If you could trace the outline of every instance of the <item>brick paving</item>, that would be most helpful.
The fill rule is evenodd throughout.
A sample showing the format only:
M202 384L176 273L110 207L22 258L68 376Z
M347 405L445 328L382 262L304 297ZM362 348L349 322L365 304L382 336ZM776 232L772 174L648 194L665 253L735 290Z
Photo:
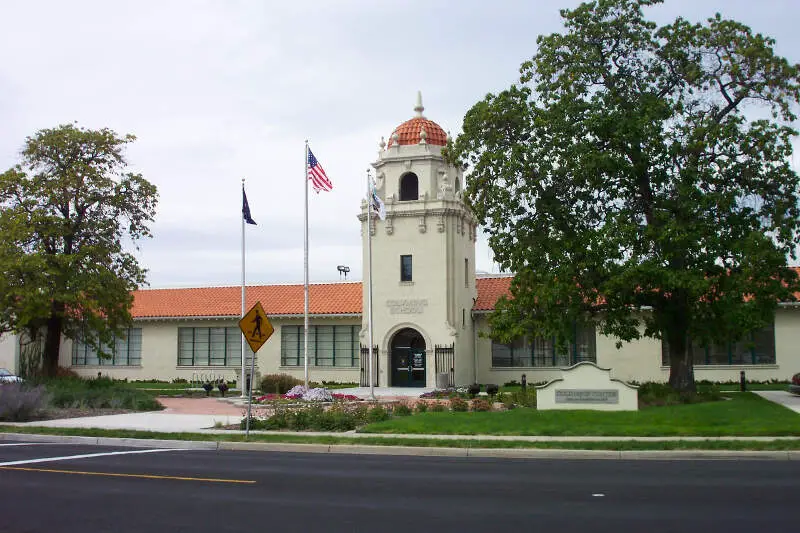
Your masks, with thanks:
M183 398L161 397L157 399L165 408L165 413L178 414L194 414L215 415L242 416L242 408L227 401L212 397L208 398Z

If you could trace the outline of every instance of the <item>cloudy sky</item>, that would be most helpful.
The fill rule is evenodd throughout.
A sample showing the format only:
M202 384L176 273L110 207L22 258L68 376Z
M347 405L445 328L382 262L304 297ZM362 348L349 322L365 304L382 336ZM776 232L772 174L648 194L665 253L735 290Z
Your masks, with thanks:
M487 93L501 90L517 80L519 65L534 54L536 36L561 31L559 8L577 6L575 0L442 0L230 1L162 0L110 1L10 0L0 4L0 171L16 163L25 137L40 129L71 122L90 128L108 127L138 137L127 153L131 166L159 188L160 200L153 238L142 242L138 258L148 270L151 288L240 284L241 179L245 177L252 215L259 225L247 227L247 284L303 281L304 143L306 139L334 184L334 191L309 198L311 282L338 280L337 264L351 266L350 279L362 279L360 227L356 218L365 185L365 172L375 159L381 135L388 138L395 127L412 116L416 90L422 90L426 116L457 135L464 113ZM794 62L800 62L799 3L793 0L669 0L649 13L661 23L680 16L696 22L719 12L777 39L777 51ZM487 246L479 241L476 264L479 270L493 271Z

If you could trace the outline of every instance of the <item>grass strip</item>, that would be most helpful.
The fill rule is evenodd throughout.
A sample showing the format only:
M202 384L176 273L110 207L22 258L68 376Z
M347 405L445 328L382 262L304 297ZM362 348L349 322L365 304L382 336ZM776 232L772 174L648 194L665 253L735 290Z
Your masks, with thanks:
M751 393L730 394L722 401L641 408L637 411L608 412L587 410L538 410L531 408L519 408L503 412L427 412L404 417L393 417L389 420L370 424L360 429L361 433L432 434L463 435L596 436L654 437L665 436L694 436L705 437L728 436L800 436L800 414Z
M303 444L393 446L455 448L604 450L620 451L631 450L696 450L771 451L800 450L800 439L780 439L772 441L728 441L714 440L692 441L586 441L582 442L562 441L533 442L527 441L490 441L466 438L456 439L362 437L358 438L342 436L307 436L251 433L248 439L244 434L202 434L183 432L167 433L132 430L115 430L72 428L25 427L1 425L0 432L10 433L96 437L219 442L253 442Z

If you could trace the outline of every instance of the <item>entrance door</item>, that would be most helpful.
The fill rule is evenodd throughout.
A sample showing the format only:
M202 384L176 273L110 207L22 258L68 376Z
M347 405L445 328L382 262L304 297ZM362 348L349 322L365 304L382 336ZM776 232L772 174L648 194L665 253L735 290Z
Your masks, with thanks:
M409 327L398 332L391 341L391 385L397 387L424 387L426 380L425 362L426 358L425 341L419 332Z

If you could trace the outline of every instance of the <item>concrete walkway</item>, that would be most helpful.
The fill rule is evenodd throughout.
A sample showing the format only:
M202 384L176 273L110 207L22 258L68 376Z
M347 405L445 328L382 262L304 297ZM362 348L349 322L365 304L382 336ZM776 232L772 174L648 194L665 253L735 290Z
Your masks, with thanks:
M784 406L800 414L800 396L792 394L787 391L753 391L758 395L766 399Z

